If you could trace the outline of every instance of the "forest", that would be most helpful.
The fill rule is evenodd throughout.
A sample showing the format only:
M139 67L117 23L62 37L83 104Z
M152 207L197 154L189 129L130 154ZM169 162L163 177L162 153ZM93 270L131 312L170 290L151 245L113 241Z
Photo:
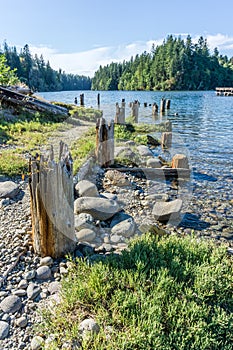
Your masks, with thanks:
M153 46L150 53L145 52L137 55L129 61L124 61L120 63L113 62L104 67L100 66L96 72L92 80L92 90L159 90L163 91L168 90L210 90L214 89L218 86L233 86L233 57L229 58L220 54L216 47L211 55L206 39L201 36L197 43L193 43L191 36L187 35L186 40L169 35L158 47Z
M29 45L26 44L20 51L20 53L17 52L16 47L9 47L5 41L2 50L0 46L0 56L4 56L5 63L10 69L12 73L13 71L21 83L25 83L33 92L40 91L55 91L86 90L91 90L91 78L81 75L67 74L61 69L58 71L54 70L50 65L49 61L45 62L42 54L39 58L37 54L33 57L30 51Z
M100 66L92 78L81 75L67 74L61 69L57 71L51 67L49 61L45 62L42 54L39 58L35 53L34 58L27 43L18 53L15 47L11 47L5 42L0 50L1 64L6 66L5 71L5 77L14 74L21 82L26 84L33 92L40 91L95 90L150 90L154 91L179 90L213 90L218 86L229 87L233 87L233 57L229 58L225 55L221 55L216 47L211 53L206 39L201 36L198 41L194 43L190 35L184 39L170 35L158 46L153 45L150 52L144 52L133 57L129 61L117 62L113 62L105 66Z

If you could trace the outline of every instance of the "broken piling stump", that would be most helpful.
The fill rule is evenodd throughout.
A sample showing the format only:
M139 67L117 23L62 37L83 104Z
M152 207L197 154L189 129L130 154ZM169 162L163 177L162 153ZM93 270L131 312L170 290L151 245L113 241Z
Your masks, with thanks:
M48 157L41 156L36 159L30 159L29 168L29 180L31 207L33 247L36 253L42 256L49 256L56 258L63 256L74 251L76 243L74 224L74 201L73 178L73 170L72 159L67 146L62 142L60 142L59 159L56 163L54 157L53 147L51 146Z
M97 162L99 165L104 167L109 166L114 164L114 124L113 120L109 123L106 122L104 118L98 118L96 125L96 154Z

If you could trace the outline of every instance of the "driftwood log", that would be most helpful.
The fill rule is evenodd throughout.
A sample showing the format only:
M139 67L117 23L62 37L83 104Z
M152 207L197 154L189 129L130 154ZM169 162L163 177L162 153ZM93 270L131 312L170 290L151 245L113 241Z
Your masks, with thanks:
M32 96L28 96L6 88L0 86L0 99L1 103L6 105L7 107L11 106L15 107L20 106L18 107L23 107L31 109L38 111L45 112L45 111L50 113L63 115L64 116L68 116L68 111L67 109L63 107L57 106L48 102L42 101Z
M111 165L114 164L114 124L113 120L108 124L104 118L98 118L96 125L96 153L97 163L101 166L106 167Z
M29 181L31 205L32 227L33 246L36 253L42 256L50 256L56 258L60 257L67 253L74 251L76 243L74 224L74 200L72 159L67 146L62 142L60 142L59 161L55 162L54 157L52 145L48 157L42 156L30 160L29 167Z
M164 179L175 178L189 181L191 172L190 169L178 168L159 168L139 167L117 167L119 168L114 168L116 170L122 172L140 173L148 179L155 179L153 180L160 179ZM110 170L114 169L113 168L107 168L106 171Z

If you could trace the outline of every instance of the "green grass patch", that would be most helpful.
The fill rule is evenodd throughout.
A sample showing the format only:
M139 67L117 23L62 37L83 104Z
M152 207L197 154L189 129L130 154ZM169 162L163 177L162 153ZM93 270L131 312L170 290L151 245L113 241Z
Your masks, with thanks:
M151 133L159 132L164 130L164 126L159 125L155 124L132 124L120 125L116 124L115 126L114 133L116 141L119 142L130 140L134 141L137 144L147 144L147 135Z
M0 149L0 174L3 175L7 175L13 177L20 175L24 175L28 173L28 162L18 150L11 150L1 151Z
M73 159L74 163L73 164L73 170L74 174L76 174L81 166L87 159L89 157L93 155L94 155L96 135L96 132L94 127L92 127L80 138L75 141L71 146L71 152Z
M82 342L82 349L115 350L130 350L135 349L142 350L232 350L233 334L233 269L232 260L227 256L225 247L216 247L213 242L199 241L194 238L186 237L181 238L176 236L159 237L147 234L131 242L128 251L124 251L121 256L109 256L93 263L90 257L78 263L63 281L62 288L62 302L53 308L52 312L44 309L43 320L39 327L40 332L47 336L53 334L55 338L49 349L59 349L64 341L77 339ZM78 331L78 324L87 317L93 317L100 326L100 333L91 336L82 341Z

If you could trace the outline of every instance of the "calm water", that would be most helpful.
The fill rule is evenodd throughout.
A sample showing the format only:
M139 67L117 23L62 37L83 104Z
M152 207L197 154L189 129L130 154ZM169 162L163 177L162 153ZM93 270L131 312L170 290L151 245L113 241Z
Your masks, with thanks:
M224 176L231 181L233 177L233 97L224 97L216 96L215 91L201 92L145 92L123 91L110 91L106 92L100 91L100 108L104 113L105 119L114 119L116 101L120 104L123 97L127 105L126 116L130 115L130 111L128 104L132 101L139 100L141 104L139 111L139 122L154 123L167 120L171 120L173 125L173 130L175 137L175 143L181 152L185 149L185 153L189 155L192 166L199 171L203 171L211 176ZM37 94L50 101L60 101L68 103L73 103L76 96L79 103L79 95L83 92L85 97L84 100L87 107L91 106L97 109L97 91L70 91L66 92L40 93ZM171 107L169 111L162 116L158 116L157 120L153 120L151 113L151 107L144 108L144 101L151 105L155 102L159 105L162 97L171 100ZM175 153L177 149L171 151Z

